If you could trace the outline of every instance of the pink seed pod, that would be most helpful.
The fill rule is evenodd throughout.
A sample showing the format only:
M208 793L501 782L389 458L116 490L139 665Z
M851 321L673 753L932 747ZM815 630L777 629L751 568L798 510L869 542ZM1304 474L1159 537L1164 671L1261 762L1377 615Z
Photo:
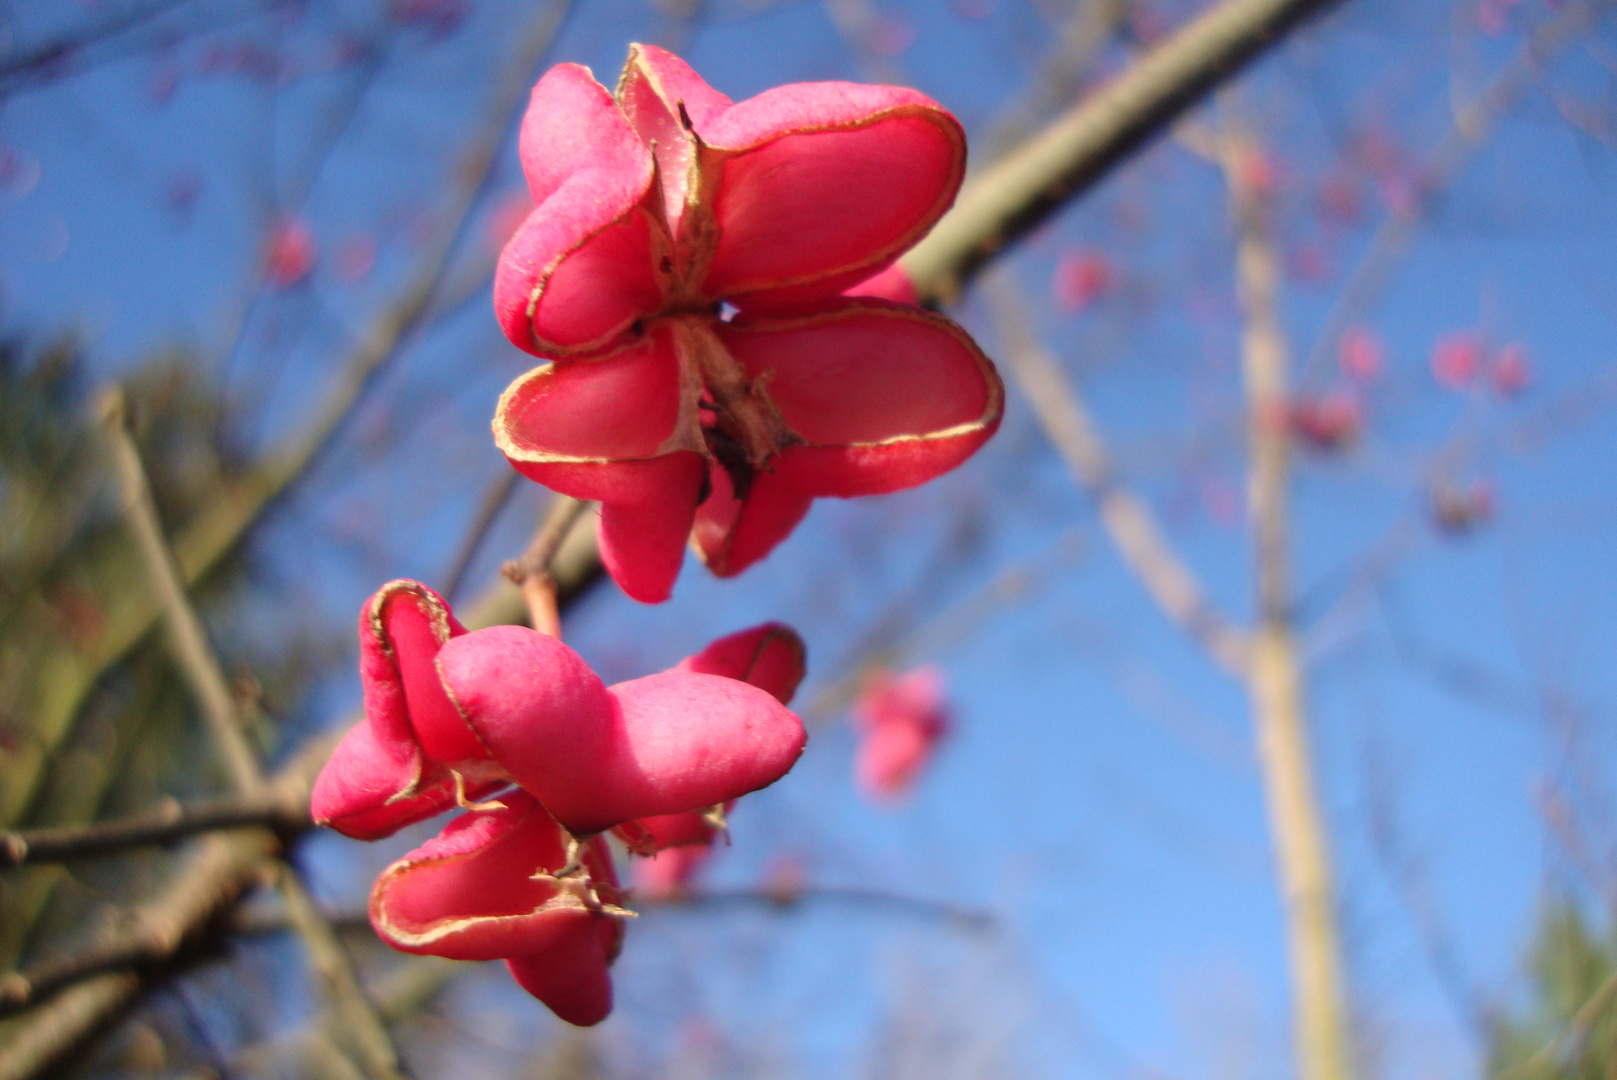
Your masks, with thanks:
M489 757L576 835L591 835L632 819L708 808L774 782L794 765L807 739L800 720L767 692L731 678L676 669L606 687L580 659L557 640L524 627L499 626L452 639L439 650L437 664L444 685Z
M359 621L360 671L366 717L345 736L316 780L311 801L312 819L356 839L379 839L407 825L440 814L456 804L455 770L463 777L464 796L476 798L508 782L466 725L438 679L435 662L443 643L466 633L441 596L420 582L397 580L383 585L363 606Z
M503 808L463 815L451 821L438 836L387 868L374 884L369 915L379 937L401 951L466 960L506 959L517 981L564 1020L585 1027L599 1022L610 1012L612 999L608 968L621 947L623 928L617 879L605 841L598 838L583 845L576 870L569 872L570 837L536 800L521 791L503 795Z
M518 148L536 207L506 245L495 272L495 312L512 343L552 362L516 380L501 398L494 420L495 442L519 472L558 491L603 502L599 536L604 565L627 594L650 603L669 597L689 540L716 574L731 576L762 558L790 533L815 498L885 493L923 483L958 465L992 435L999 422L1004 391L992 366L964 331L939 315L871 295L911 299L914 289L904 277L883 274L951 205L964 171L964 136L953 116L914 90L842 83L793 84L732 104L675 56L655 47L634 45L614 96L577 64L554 67L535 87Z
M871 674L854 707L854 720L861 737L855 760L855 778L862 791L872 800L892 802L905 796L911 789L949 725L943 673L930 665L898 676L886 669Z
M796 632L781 624L767 623L717 640L698 653L682 661L675 669L736 679L761 689L788 706L805 673L805 647ZM623 823L612 830L634 852L647 856L669 847L710 844L721 830L712 807L676 814L651 817ZM733 799L724 804L721 811L727 815L735 803Z
M635 818L703 811L774 782L793 766L807 739L800 720L782 704L803 676L802 641L787 627L770 623L717 641L673 670L607 687L581 657L557 639L524 627L503 626L467 633L438 594L420 583L400 580L387 584L368 601L361 615L361 672L367 718L344 737L316 781L310 808L315 820L357 839L375 839L517 782L576 834L585 837Z

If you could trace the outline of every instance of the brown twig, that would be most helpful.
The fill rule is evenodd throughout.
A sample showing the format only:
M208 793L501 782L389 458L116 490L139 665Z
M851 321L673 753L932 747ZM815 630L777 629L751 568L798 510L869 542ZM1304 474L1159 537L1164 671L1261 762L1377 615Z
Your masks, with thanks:
M1255 531L1258 625L1251 641L1248 684L1287 925L1298 1072L1304 1080L1350 1080L1353 1074L1329 853L1310 759L1290 590L1288 504L1290 432L1286 421L1286 344L1278 319L1279 264L1270 230L1268 196L1245 166L1260 149L1246 136L1225 132L1219 142L1237 230L1237 281L1244 321L1242 344L1250 441L1250 507Z
M1311 16L1330 6L1333 0L1223 0L1151 52L1107 86L1081 102L1016 151L979 175L962 193L955 206L900 262L922 298L932 302L951 302L982 265L1072 197L1084 191L1207 94Z
M909 633L898 634L899 627L881 637L882 644L868 647L842 676L823 686L799 711L808 727L825 722L851 703L872 667L897 666L907 663L912 657L938 651L984 628L996 613L1028 597L1039 584L1049 579L1057 569L1076 560L1085 550L1080 531L1068 530L1034 558L1002 567L988 582L955 602Z
M1000 355L1032 406L1046 434L1066 462L1073 476L1095 503L1103 525L1125 561L1167 617L1195 639L1219 665L1238 677L1246 676L1249 646L1246 635L1214 610L1194 574L1167 542L1148 507L1118 482L1112 461L1075 387L1028 330L1031 322L1009 270L998 270L984 278L982 285L1002 346Z
M505 563L502 570L507 579L520 587L533 629L552 636L560 636L560 626L557 589L550 567L562 545L583 513L592 504L568 496L557 494L552 498L540 527L528 548L520 558Z
M0 1016L13 1014L50 996L54 991L97 974L127 968L143 969L171 961L186 943L193 940L208 920L261 874L265 859L273 855L278 847L274 834L260 828L212 834L193 843L179 872L155 897L130 909L112 939L92 949L66 957L46 960L27 970L0 975ZM27 1074L16 1074L0 1069L0 1078Z
M61 862L102 856L140 846L167 845L200 833L256 825L267 827L284 836L305 830L312 825L306 806L288 803L281 796L264 793L250 798L228 797L184 803L169 797L149 811L123 818L100 821L85 825L0 832L0 866Z
M174 652L182 672L194 694L236 791L244 795L256 795L263 782L262 770L242 728L233 697L219 661L190 602L172 552L162 530L143 463L128 428L126 404L122 389L115 387L104 393L99 403L100 417L120 482L124 516L138 548L147 576L156 590Z
M995 918L990 912L874 888L825 886L800 886L772 887L767 885L761 888L713 889L670 894L653 898L635 898L632 902L637 909L661 907L688 908L739 906L760 906L790 909L808 901L826 901L857 906L887 908L928 918L937 918L973 932L985 932L995 927Z

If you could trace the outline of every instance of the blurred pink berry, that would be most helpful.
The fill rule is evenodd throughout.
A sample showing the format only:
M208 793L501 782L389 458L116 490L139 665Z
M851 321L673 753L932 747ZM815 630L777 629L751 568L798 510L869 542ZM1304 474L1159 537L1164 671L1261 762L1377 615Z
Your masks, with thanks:
M917 33L914 23L901 14L889 12L882 15L875 21L870 34L870 47L879 57L897 57L907 51L915 42Z
M1317 243L1306 242L1293 249L1287 262L1291 276L1298 281L1310 284L1320 284L1330 277L1330 261L1323 247Z
M1439 530L1453 536L1461 536L1471 532L1491 520L1496 510L1493 486L1485 480L1478 480L1465 487L1446 481L1435 483L1430 492L1430 496L1434 523Z
M1274 194L1278 185L1279 174L1277 165L1271 156L1259 150L1248 149L1240 154L1236 167L1238 180L1249 191L1260 198L1267 198Z
M1491 374L1492 383L1496 391L1503 396L1514 397L1526 391L1531 381L1531 367L1526 347L1518 343L1512 343L1501 350L1493 366Z
M1053 280L1054 300L1060 310L1069 315L1080 314L1111 288L1113 277L1110 263L1104 254L1095 251L1082 250L1066 252L1058 261Z
M1383 372L1385 363L1385 350L1379 335L1372 329L1362 326L1353 326L1343 333L1338 344L1339 365L1345 376L1359 383L1370 383L1378 379Z
M1469 387L1478 374L1481 358L1481 346L1475 334L1469 331L1458 331L1447 335L1439 340L1433 350L1431 364L1434 378L1443 386L1456 390L1463 390Z
M926 666L897 677L891 670L877 670L867 680L852 713L861 738L855 760L855 779L868 798L888 802L902 798L911 790L939 740L947 733L949 722L943 673L936 667Z
M1521 0L1478 0L1476 8L1476 18L1478 27L1483 33L1493 36L1503 36L1510 30L1510 13Z
M1320 397L1300 399L1292 404L1290 412L1290 426L1294 436L1319 450L1340 450L1356 441L1362 431L1364 420L1363 408L1356 395L1346 391L1336 391Z
M762 875L762 889L776 904L789 905L799 901L808 884L808 872L804 860L798 854L788 853L774 856L767 862Z
M306 222L297 217L287 217L278 222L272 230L267 250L267 270L269 282L275 288L286 289L305 279L312 269L316 258L317 244L314 235Z
M1355 182L1347 174L1336 172L1324 181L1319 192L1320 205L1325 215L1333 221L1344 224L1357 220L1361 210L1359 189Z

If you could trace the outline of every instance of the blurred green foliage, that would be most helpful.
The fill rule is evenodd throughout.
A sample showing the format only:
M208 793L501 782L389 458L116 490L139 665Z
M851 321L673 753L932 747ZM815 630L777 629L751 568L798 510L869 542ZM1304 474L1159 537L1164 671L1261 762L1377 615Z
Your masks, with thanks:
M1617 973L1617 920L1608 920L1605 928L1593 925L1581 907L1571 899L1558 898L1546 904L1526 963L1530 987L1528 1000L1517 1014L1501 1013L1495 1019L1490 1033L1485 1076L1526 1080L1608 1080L1617 1075L1617 1009L1613 1009L1613 978Z

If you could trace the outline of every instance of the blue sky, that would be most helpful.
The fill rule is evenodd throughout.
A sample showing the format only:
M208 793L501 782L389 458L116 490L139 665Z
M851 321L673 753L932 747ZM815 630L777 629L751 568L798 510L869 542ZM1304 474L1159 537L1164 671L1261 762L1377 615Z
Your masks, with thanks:
M603 586L569 618L567 637L611 679L665 667L718 634L771 617L798 624L812 650L807 697L848 670L856 644L899 595L913 598L906 630L932 622L1008 566L1033 566L1033 586L910 658L947 669L957 729L913 800L894 811L862 803L848 776L854 736L834 715L814 729L809 754L785 782L744 802L712 882L744 886L783 852L802 857L816 883L871 886L990 910L997 930L977 936L934 920L827 903L792 911L654 911L632 929L604 1042L624 1066L669 1061L667 1075L999 1075L1289 1076L1285 960L1261 794L1243 693L1161 617L1126 571L1013 387L1002 433L964 469L927 488L884 499L820 504L786 546L743 578L721 583L689 564L672 603L647 609ZM1612 107L1610 19L1555 59L1428 213L1363 320L1386 342L1387 372L1366 394L1366 434L1344 453L1298 452L1294 568L1305 626L1330 609L1371 551L1392 554L1311 655L1307 693L1337 869L1355 1005L1378 1075L1476 1075L1479 1045L1439 980L1373 825L1386 820L1479 993L1510 995L1546 888L1599 891L1546 829L1542 805L1573 782L1610 783L1617 597L1614 393L1617 236L1611 146L1568 120ZM78 332L95 371L111 376L165 345L186 345L232 395L243 441L265 447L309 416L345 347L408 273L414 229L443 187L511 33L533 6L482 0L447 37L395 29L373 83L361 64L320 71L341 41L385 25L379 4L312 4L266 16L251 4L182 4L168 21L183 39L0 98L0 318L10 333ZM1211 501L1243 491L1237 311L1226 195L1217 171L1168 138L1023 243L1007 263L1033 303L1037 330L1083 390L1123 469L1223 610L1250 613L1250 549L1241 523L1221 520ZM449 275L447 312L384 373L334 450L259 536L277 602L344 636L361 599L389 577L441 578L482 490L505 469L486 434L494 397L528 362L499 336L482 281L488 217L521 180L508 145ZM1507 34L1479 33L1470 4L1349 2L1264 63L1199 124L1237 118L1273 148L1283 251L1324 250L1324 281L1286 280L1282 313L1294 357L1306 356L1388 204L1353 155L1377 138L1407 167L1426 159L1464 103L1552 10L1535 1L1510 7ZM610 85L629 40L666 41L734 99L792 80L902 78L955 110L977 141L1028 86L1066 7L994 0L979 19L939 1L866 5L908 49L859 61L824 5L720 0L691 27L640 1L580 0L548 56L587 63ZM441 1051L468 1074L553 1031L494 971L456 989L445 1010L483 1042ZM1439 387L1427 364L1435 340L1463 328L1529 349L1533 384L1520 400ZM310 280L257 297L261 237L281 213L306 218L321 245ZM1104 252L1119 284L1082 316L1063 314L1048 300L1057 260L1073 250ZM1425 491L1435 475L1492 486L1498 514L1464 538L1434 530ZM324 892L352 900L387 856L326 837L311 848ZM303 65L285 84L205 74L209 46L249 41ZM109 2L0 7L12 47L103 16ZM527 484L482 549L482 576L521 547L540 495ZM341 713L358 695L346 664L336 665L292 724L303 731ZM1320 221L1319 185L1344 168L1357 183L1363 212L1343 226ZM357 238L376 243L375 268L343 281L336 253ZM979 297L954 311L993 356L999 346ZM1339 383L1333 358L1305 384L1320 393ZM1162 4L1148 13L1175 23L1194 5ZM974 538L957 559L937 554L959 534Z

